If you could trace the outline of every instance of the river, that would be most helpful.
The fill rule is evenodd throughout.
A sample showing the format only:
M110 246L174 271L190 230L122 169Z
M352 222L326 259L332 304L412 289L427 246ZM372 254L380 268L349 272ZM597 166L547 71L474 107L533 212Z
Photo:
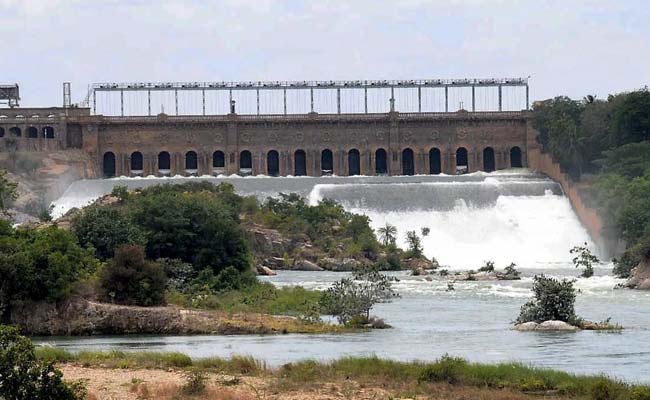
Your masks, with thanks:
M621 281L611 277L611 262L598 266L594 278L577 278L579 271L572 267L569 250L572 246L586 242L594 251L598 251L579 222L558 185L544 177L523 170L488 174L480 173L464 176L311 178L210 178L214 181L231 181L240 193L256 195L261 198L280 192L298 192L313 203L322 198L334 198L349 210L366 214L375 228L389 222L397 226L402 244L406 230L428 227L431 233L423 240L426 255L435 257L448 269L477 269L486 260L494 260L498 270L515 261L524 275L520 282L456 282L454 291L447 291L447 281L437 280L429 281L400 272L392 273L399 279L396 288L401 297L390 303L377 305L372 312L392 325L393 329L353 334L327 335L231 336L133 336L36 339L38 343L60 346L72 351L117 349L132 350L180 351L193 357L251 355L272 365L308 358L323 360L349 355L375 355L400 360L433 360L447 353L480 362L515 361L579 373L604 374L634 382L650 382L650 293L613 288ZM531 295L532 276L540 273L560 277L576 278L579 291L576 312L586 319L597 321L610 317L627 328L619 333L592 332L556 333L517 332L510 329L522 305ZM76 182L55 205L60 214L111 190L115 184L125 184L132 188L163 182L180 182L189 178L118 178L109 180ZM276 276L263 278L277 285L299 285L309 288L323 289L342 277L342 273L283 271Z

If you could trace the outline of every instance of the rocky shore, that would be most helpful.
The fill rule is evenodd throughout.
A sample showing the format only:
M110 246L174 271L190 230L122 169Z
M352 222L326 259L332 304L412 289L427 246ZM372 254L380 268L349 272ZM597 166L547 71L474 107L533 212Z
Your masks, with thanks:
M631 271L631 276L628 280L623 286L634 289L645 290L650 290L650 260L643 260Z
M66 336L120 334L266 334L339 332L341 326L321 323L308 324L292 317L250 313L230 315L221 311L191 309L174 306L148 307L126 306L94 302L81 299L75 299L60 305L41 303L31 303L23 305L12 313L12 324L18 325L23 333L34 336Z

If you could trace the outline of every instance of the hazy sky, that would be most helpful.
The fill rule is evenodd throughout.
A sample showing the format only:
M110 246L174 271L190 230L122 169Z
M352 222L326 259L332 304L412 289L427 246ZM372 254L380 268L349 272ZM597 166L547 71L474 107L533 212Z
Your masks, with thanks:
M397 0L298 1L252 0L199 1L99 0L0 0L0 82L20 83L23 106L61 105L62 99L62 81L72 81L74 103L83 99L88 84L95 82L160 81L391 79L490 77L531 77L531 100L562 94L580 98L589 93L604 97L609 93L633 89L650 84L650 0L597 1Z

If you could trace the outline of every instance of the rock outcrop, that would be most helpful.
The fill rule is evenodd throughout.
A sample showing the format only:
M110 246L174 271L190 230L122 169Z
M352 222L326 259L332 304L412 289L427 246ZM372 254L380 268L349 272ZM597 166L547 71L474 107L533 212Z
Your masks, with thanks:
M628 280L623 286L634 289L645 290L650 290L650 260L642 260L631 272L631 276Z
M554 332L575 332L581 329L562 321L551 320L549 321L545 321L541 323L532 322L528 322L520 324L515 325L514 330L521 331L531 331Z

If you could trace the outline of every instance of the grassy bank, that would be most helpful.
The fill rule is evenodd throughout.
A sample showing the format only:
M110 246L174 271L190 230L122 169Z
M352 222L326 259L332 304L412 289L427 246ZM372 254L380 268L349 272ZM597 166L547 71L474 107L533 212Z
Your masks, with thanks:
M193 360L186 355L177 353L127 352L84 352L73 354L54 348L38 348L37 355L42 359L56 362L62 365L75 365L86 368L133 369L156 369L184 371L209 377L226 374L244 377L255 377L264 390L275 394L311 391L318 392L329 384L354 382L353 387L370 389L375 388L390 392L390 396L424 396L428 398L461 398L471 392L473 397L464 398L491 398L516 399L542 395L560 399L627 400L650 400L650 387L630 385L620 381L600 376L583 376L552 370L535 368L517 363L508 363L491 365L472 363L456 358L444 357L435 362L401 362L381 359L374 357L348 357L329 362L303 361L284 365L278 368L269 368L263 363L251 357L234 357L230 359L208 358ZM434 397L446 391L449 397Z

